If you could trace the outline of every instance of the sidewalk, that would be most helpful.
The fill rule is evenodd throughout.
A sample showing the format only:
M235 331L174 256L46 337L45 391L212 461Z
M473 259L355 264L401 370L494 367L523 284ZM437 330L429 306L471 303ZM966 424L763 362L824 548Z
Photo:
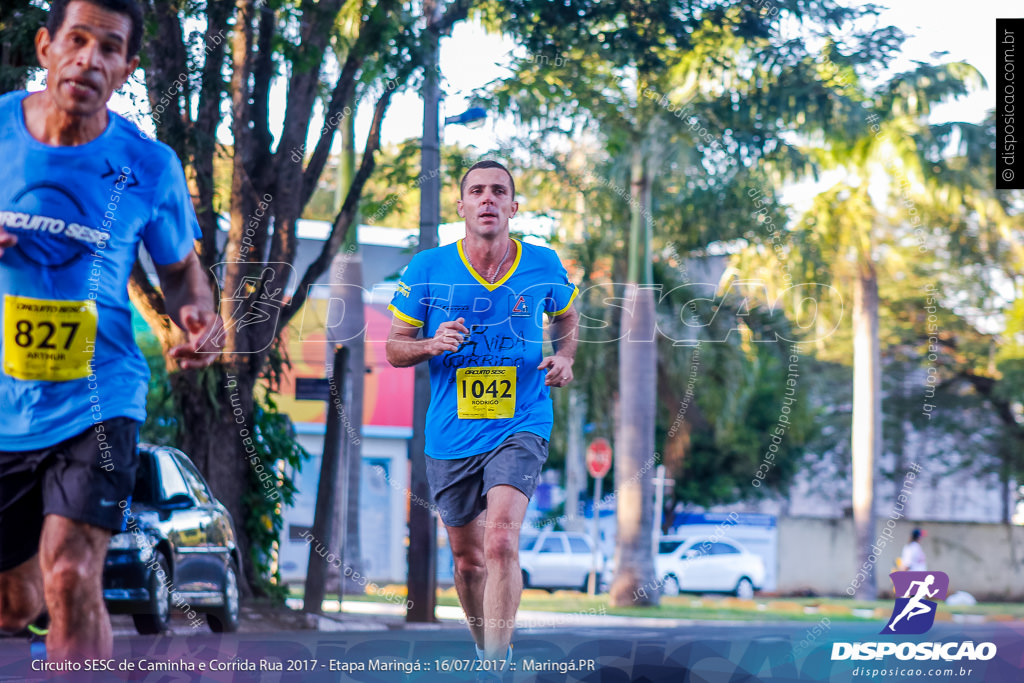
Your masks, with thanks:
M855 617L851 622L887 619L892 607L880 607L872 609L857 608L839 604L803 605L797 602L781 600L762 601L731 598L704 600L695 597L692 603L702 603L748 613L756 618L750 620L728 619L688 619L684 618L624 616L604 613L604 608L565 612L520 609L516 617L516 628L556 628L567 627L670 628L707 624L751 626L760 623L777 623L789 621L778 612L808 615ZM379 630L409 628L447 628L465 625L463 610L458 606L438 605L434 612L440 623L410 625L405 622L405 606L384 602L345 600L339 611L338 600L325 600L323 604L325 614L320 630L337 630L339 618L344 625L344 630ZM951 613L948 608L939 610L935 621L974 625L995 622L1024 621L1021 617L1008 614L963 614ZM290 598L286 604L294 609L301 609L302 599ZM354 619L342 614L367 617L364 619ZM771 612L767 612L767 604L771 604Z
M403 605L355 600L345 600L339 613L337 600L324 600L324 611L328 612L321 620L332 623L322 626L321 630L359 630L361 624L375 624L369 630L380 630L410 628L441 628L464 627L466 619L461 607L439 605L433 610L441 624L408 625L404 619L407 610ZM520 609L516 614L516 629L530 629L561 628L569 626L586 627L604 627L654 629L668 629L705 624L715 624L723 626L753 626L759 622L742 622L726 620L688 620L650 616L621 616L610 614L579 612L560 612ZM290 597L286 604L294 609L302 609L302 600ZM375 617L375 620L354 620L341 614L356 614ZM342 624L346 626L342 629L338 628Z

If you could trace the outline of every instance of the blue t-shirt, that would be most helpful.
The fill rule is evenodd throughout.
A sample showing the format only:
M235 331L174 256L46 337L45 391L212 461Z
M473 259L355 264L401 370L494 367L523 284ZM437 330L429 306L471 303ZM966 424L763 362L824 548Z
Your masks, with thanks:
M518 242L517 256L507 275L491 285L469 265L460 242L418 253L405 270L389 308L400 320L423 328L425 337L433 336L441 323L462 317L470 331L458 350L430 358L431 400L426 419L426 454L439 459L455 459L490 451L515 432L527 431L549 440L552 424L552 406L548 388L544 383L547 371L537 369L543 358L543 314L558 315L569 309L577 293L556 253L549 248Z
M18 245L4 250L0 264L0 451L21 451L52 446L101 421L117 417L144 420L149 371L133 337L127 285L141 240L157 265L181 262L194 248L193 240L201 236L180 162L168 146L145 137L134 125L110 111L108 127L94 140L80 146L54 147L34 139L26 128L22 103L28 92L16 92L0 97L0 119L7 130L0 143L0 226L18 238Z

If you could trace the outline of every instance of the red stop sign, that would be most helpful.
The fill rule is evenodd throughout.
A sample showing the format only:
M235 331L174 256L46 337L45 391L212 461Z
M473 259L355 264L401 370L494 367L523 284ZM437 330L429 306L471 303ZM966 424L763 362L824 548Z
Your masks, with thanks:
M603 478L610 470L612 462L612 449L610 443L604 438L597 438L592 441L588 447L585 454L587 468L590 475L595 478Z

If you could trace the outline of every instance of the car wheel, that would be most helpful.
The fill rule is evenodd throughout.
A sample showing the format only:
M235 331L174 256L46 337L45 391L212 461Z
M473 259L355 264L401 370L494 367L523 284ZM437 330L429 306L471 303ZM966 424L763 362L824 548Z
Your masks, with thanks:
M663 595L670 596L677 596L680 594L681 590L677 577L670 575L665 577L663 587Z
M168 586L170 582L170 575L167 562L162 554L156 553L158 570L151 569L148 580L149 600L146 613L132 615L133 622L138 633L144 635L159 634L168 629L170 620L170 592Z
M738 582L734 592L737 597L743 599L752 599L754 596L754 588L750 579L743 577Z
M210 611L206 614L207 622L211 630L218 633L238 631L240 607L237 572L233 561L229 561L226 567L222 592L223 602L222 606Z
M523 588L530 588L529 578L529 573L525 570L521 570Z

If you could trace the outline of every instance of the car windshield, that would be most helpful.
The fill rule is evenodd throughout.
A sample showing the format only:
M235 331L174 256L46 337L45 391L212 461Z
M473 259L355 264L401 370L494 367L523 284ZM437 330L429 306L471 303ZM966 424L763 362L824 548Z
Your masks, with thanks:
M663 540L659 542L658 549L658 554L671 554L681 545L685 543L685 539L672 539L670 540Z
M538 537L537 535L524 535L520 537L519 548L521 552L529 551L531 549Z

